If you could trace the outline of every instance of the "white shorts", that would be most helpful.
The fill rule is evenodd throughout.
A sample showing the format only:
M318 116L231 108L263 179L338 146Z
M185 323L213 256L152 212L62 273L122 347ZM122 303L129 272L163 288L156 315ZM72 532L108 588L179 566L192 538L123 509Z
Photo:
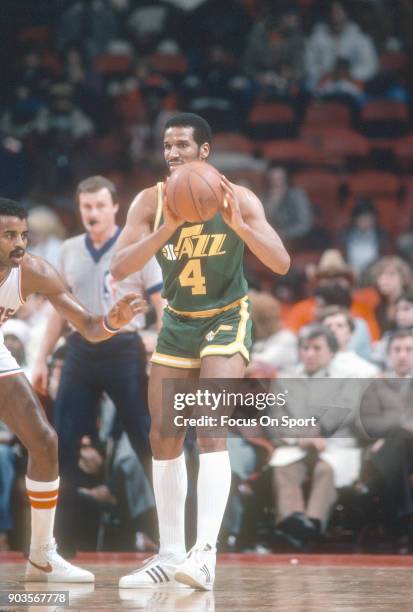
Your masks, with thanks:
M19 365L16 360L4 344L3 336L0 331L0 378L23 372L22 368Z

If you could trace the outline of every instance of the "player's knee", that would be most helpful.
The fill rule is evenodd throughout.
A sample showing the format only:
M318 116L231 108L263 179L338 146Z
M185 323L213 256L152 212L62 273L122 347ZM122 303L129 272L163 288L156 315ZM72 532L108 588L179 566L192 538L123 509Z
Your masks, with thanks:
M49 426L41 428L37 435L33 437L33 444L29 450L34 455L47 457L48 460L53 461L57 461L57 456L58 442L57 435L53 428Z
M156 431L150 433L150 441L152 453L154 458L159 460L176 458L182 451L183 439L178 437L174 438L167 438Z

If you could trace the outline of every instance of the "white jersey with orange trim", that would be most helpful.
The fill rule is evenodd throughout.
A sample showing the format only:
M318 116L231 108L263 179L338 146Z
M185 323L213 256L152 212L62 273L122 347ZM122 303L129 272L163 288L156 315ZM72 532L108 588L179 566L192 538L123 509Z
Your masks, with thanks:
M10 317L12 317L24 302L21 292L21 267L12 267L7 277L0 283L0 326L4 324ZM0 329L0 378L23 371L14 358L4 344L4 339Z

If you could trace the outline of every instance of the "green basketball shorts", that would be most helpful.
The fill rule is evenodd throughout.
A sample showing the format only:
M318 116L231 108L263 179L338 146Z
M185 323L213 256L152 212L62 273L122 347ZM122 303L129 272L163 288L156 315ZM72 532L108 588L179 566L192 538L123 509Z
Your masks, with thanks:
M200 368L202 358L209 355L216 355L229 356L239 353L248 361L252 342L251 331L250 304L247 296L246 296L224 307L208 311L188 312L182 313L167 306L164 312L162 329L159 334L156 349L151 359L152 363L179 368Z

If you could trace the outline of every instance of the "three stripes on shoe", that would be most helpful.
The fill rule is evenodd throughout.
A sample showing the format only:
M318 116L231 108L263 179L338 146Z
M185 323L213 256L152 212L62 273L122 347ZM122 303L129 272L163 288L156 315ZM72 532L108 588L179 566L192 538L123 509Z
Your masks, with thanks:
M153 582L157 584L166 582L170 582L170 579L160 565L156 565L149 569L143 570L140 571L145 571L152 580Z
M212 580L211 579L210 573L206 565L205 564L201 567L200 568L200 572L201 570L204 574L206 578L206 583L208 583Z

